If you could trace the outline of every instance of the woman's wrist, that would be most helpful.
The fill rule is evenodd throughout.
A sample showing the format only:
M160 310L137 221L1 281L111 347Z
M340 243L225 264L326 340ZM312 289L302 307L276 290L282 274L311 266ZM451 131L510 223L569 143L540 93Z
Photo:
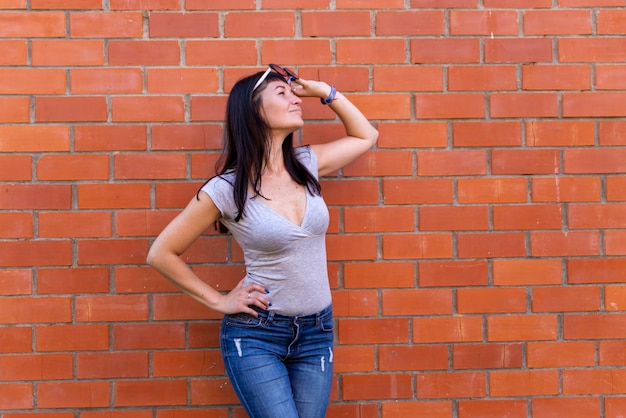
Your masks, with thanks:
M321 103L324 105L328 105L334 101L336 97L337 91L334 85L331 85L329 95L324 98L320 98Z

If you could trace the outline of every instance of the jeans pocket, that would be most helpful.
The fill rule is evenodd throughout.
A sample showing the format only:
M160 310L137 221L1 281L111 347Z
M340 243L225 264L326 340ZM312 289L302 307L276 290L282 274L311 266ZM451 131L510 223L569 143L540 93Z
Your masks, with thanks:
M332 317L321 320L319 324L320 329L325 332L332 332L334 329L334 321Z
M230 314L225 316L225 325L228 326L246 328L253 328L261 326L263 320L259 317L254 317L246 313L239 313L235 314Z

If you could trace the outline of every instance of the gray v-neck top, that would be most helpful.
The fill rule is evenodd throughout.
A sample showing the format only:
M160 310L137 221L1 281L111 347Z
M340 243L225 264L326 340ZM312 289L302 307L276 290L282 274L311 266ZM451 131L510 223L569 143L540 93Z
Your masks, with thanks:
M329 222L329 215L327 207L322 197L310 194L305 187L306 205L304 217L301 225L297 225L263 203L263 197L248 197L244 210L244 215L238 222L234 222L237 210L233 197L234 174L226 174L211 179L201 190L207 193L221 213L220 221L227 227L243 250L246 267L246 274L244 284L257 283L271 291L267 296L272 304L268 309L284 315L308 315L322 310L331 304L331 294L328 280L325 237ZM317 157L310 147L300 147L295 150L297 159L317 178L318 174Z

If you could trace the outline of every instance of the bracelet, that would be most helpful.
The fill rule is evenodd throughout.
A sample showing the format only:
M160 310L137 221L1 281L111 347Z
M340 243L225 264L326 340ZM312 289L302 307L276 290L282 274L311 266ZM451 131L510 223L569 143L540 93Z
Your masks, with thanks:
M327 105L331 103L335 100L335 96L337 91L334 85L331 85L331 90L329 96L325 99L321 98L320 100L323 105Z

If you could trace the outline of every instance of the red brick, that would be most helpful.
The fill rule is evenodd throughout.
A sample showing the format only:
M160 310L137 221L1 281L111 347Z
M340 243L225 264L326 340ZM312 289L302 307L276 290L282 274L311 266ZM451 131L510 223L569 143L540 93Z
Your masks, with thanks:
M558 39L557 49L558 53L558 61L563 63L572 62L578 63L585 62L591 63L600 62L612 62L623 63L623 57L620 51L623 51L626 46L626 40L622 37L608 38L610 37L590 37L586 38L580 37L564 37Z
M113 322L136 321L144 321L148 320L149 315L148 311L149 307L147 295L110 295L108 296L77 296L75 300L75 313L77 322Z
M376 144L380 148L438 148L445 147L447 143L447 125L443 122L394 122L390 123L379 123L377 127L381 136Z
M596 360L596 351L594 342L529 342L527 345L527 365L531 368L552 368L583 367L594 367Z
M590 396L586 396L578 398L569 396L560 398L544 398L536 397L531 400L532 407L531 411L533 418L550 418L556 416L565 416L573 418L585 418L593 416L602 416L601 412L601 401L599 397ZM603 415L607 418L617 418L610 415Z
M522 257L526 255L524 237L524 233L514 232L507 232L497 233L493 232L491 233L472 233L460 234L457 238L458 257L463 258L489 258L512 257Z
M626 255L626 232L622 231L605 231L604 236L604 240L605 254L610 256L613 255Z
M337 319L338 335L340 344L357 344L404 343L408 342L409 335L409 323L407 318L383 318L379 319Z
M94 411L85 411L81 412L81 418L153 418L152 410L140 410L134 409L129 411L121 410L116 410Z
M71 75L70 88L73 94L101 94L124 93L141 93L143 89L143 74L140 69L130 68L77 68L71 70ZM118 129L121 127L113 126L98 126L99 129ZM89 127L79 127L85 129Z
M116 184L80 184L78 187L78 209L102 209L109 208L113 209L146 208L150 207L150 189L148 184L141 183L129 184L118 183Z
M487 163L486 153L482 150L456 150L454 151L423 151L418 153L417 160L418 175L423 176L478 175L486 175Z
M533 178L531 188L532 198L533 202L599 202L601 198L601 183L599 177L579 177L569 176L567 177L558 175L552 178L544 177Z
M626 372L622 369L587 369L575 370L563 370L563 377L562 390L564 395L576 395L601 394L611 395L624 393L626 390Z
M105 293L109 291L109 272L108 268L82 268L74 267L70 269L62 268L41 268L37 270L37 292L40 294L71 294L94 293Z
M99 11L97 12L90 12L70 13L70 36L73 38L137 38L143 36L143 17L141 12L121 12L107 13Z
M533 146L590 146L594 144L594 140L595 130L594 123L582 121L572 122L567 121L563 122L539 122L528 122L526 125L526 144Z
M410 40L410 62L420 64L443 64L476 63L480 62L480 45L478 39L465 39L461 38L457 39L452 38L430 39L423 39L419 38Z
M118 406L127 406L184 405L187 403L187 382L183 380L122 380L115 383L115 404Z
M571 149L564 151L564 169L566 173L580 174L593 173L626 173L626 168L622 162L626 155L625 150L604 148L590 149L580 148L582 149Z
M102 9L102 4L97 0L86 0L78 2L74 0L31 0L31 9L66 9L70 10L77 9L85 10L90 9Z
M86 239L78 242L77 254L78 253L78 265L116 264L140 264L145 261L149 247L147 240L137 239L116 239L104 240Z
M624 410L626 407L626 399L619 397L611 398L613 397L608 397L604 399L605 411L605 418L620 418L620 415L622 415ZM600 402L599 398L597 402ZM591 402L592 400L588 401Z
M418 398L463 398L484 397L486 394L486 385L487 383L485 373L481 372L448 372L444 373L421 374L417 376L416 384Z
M469 93L455 93L446 95L436 94L417 94L415 97L415 111L417 119L454 119L485 118L485 103L483 94Z
M162 209L163 208L174 208L181 209L187 206L191 198L195 196L203 182L194 184L190 183L177 183L157 183L156 190L156 208Z
M456 261L450 261L436 262L422 261L418 263L418 279L420 287L431 286L441 286L445 287L452 286L469 286L486 285L488 281L488 268L487 264L484 260L466 261Z
M613 92L601 91L599 92L569 93L563 93L562 102L562 109L563 117L622 117L626 115L626 93L622 92ZM626 43L623 47L626 48Z
M170 377L224 375L224 367L220 352L219 350L205 350L203 351L174 351L156 352L153 354L152 363L153 375L156 377Z
M489 376L490 394L495 397L500 397L505 396L509 397L516 396L538 396L555 395L559 394L559 372L556 370L542 370L540 371L499 371L491 372Z
M0 65L4 66L13 65L27 65L28 55L27 44L26 40L0 40L0 48L3 52L3 56L0 57Z
M126 96L124 97L114 97L112 100L112 119L116 122L135 122L152 121L167 122L182 121L184 117L184 104L181 97L167 96L154 97L148 96Z
M445 16L443 10L434 10L422 11L404 10L400 11L390 10L381 10L376 13L376 34L379 36L402 36L431 35L443 35L445 30ZM361 35L368 35L368 33Z
M562 312L585 311L599 311L601 307L600 294L600 287L586 287L556 288L543 287L541 288L536 288L532 290L532 312Z
M21 212L0 212L0 228L2 231L2 238L6 239L9 238L32 238L34 235L34 225L33 216L31 213Z
M522 65L522 86L524 90L587 90L591 88L591 69L590 65L560 65L548 64L544 65L530 64Z
M626 121L621 121L605 121L599 122L599 145L605 146L618 145L622 145L626 144L626 135L625 133Z
M46 297L32 298L24 297L14 298L5 298L0 301L0 323L7 324L49 323L55 323L70 322L72 314L71 301L69 298L61 297Z
M72 243L68 240L60 240L56 241L0 241L0 266L4 267L67 266L72 265Z
M186 42L185 49L186 63L189 65L253 65L257 64L256 55L256 45L254 40L236 39L238 40L226 39L210 40L190 40ZM246 74L252 73L252 70L248 70ZM227 83L229 88L235 80L231 83Z
M102 122L107 120L107 112L108 114L106 99L103 97L37 97L35 100L35 118L37 122Z
M3 410L12 409L32 409L33 405L34 394L33 383L3 383L1 386L0 397L0 406Z
M458 315L452 317L446 316L427 318L417 317L412 320L412 328L413 342L418 343L434 343L457 342L479 342L483 341L483 322L481 318L477 316L462 316Z
M463 230L487 230L489 227L489 215L487 206L421 206L419 209L419 231L440 231Z
M344 213L344 227L346 232L389 232L394 231L398 232L407 231L413 231L415 227L414 216L414 209L409 207L394 207L389 206L385 207L376 207L372 208L366 207L345 208Z
M469 204L476 203L521 203L527 201L527 182L525 179L507 178L471 178L465 179L461 178L457 180L457 193L459 203Z
M377 291L371 290L364 290L360 291L354 290L344 291L340 290L336 290L332 293L333 307L333 312L336 317L357 317L376 316L378 312L379 300Z
M262 63L269 63L284 61L284 57L289 57L292 65L305 64L328 64L331 62L330 41L326 39L287 39L283 40L264 40L261 42L262 56Z
M39 237L48 238L66 238L103 237L110 237L112 232L111 215L104 212L40 212L38 217L39 233Z
M455 147L485 147L508 146L520 146L522 143L522 127L520 123L516 122L453 122L453 143Z
M486 66L482 67L470 66L465 67L459 66L455 66L448 69L449 87L451 91L469 91L496 90L500 91L513 90L517 90L516 69L512 66Z
M109 406L110 402L110 383L106 382L43 382L38 384L37 391L37 399L39 408L76 408L87 407L92 408Z
M563 207L560 205L548 205L535 204L531 205L518 205L496 206L492 207L493 225L495 230L529 230L558 229L562 229Z
M401 0L337 0L337 8L346 8L350 9L367 8L372 8L376 9L378 8L399 9L404 8L404 2Z
M110 0L110 4L111 10L180 10L180 4L179 0L154 0L147 4L142 0Z
M24 353L31 352L33 347L32 338L32 331L31 327L21 326L15 326L11 327L0 327L0 353ZM0 399L2 399L1 394Z
M463 418L468 417L495 418L499 418L505 416L512 418L525 418L527 415L527 401L523 400L460 400L458 404L459 416Z
M0 377L3 381L28 380L52 380L71 379L73 376L73 360L71 354L26 354L20 355L0 356Z
M72 154L68 155L43 155L38 161L36 167L38 180L56 181L63 180L107 180L109 177L109 169L110 161L109 156L93 154L89 155Z
M393 235L383 235L382 247L383 251L383 257L385 260L396 259L412 259L435 258L450 258L452 255L452 238L451 234L419 234L403 235L405 234Z
M374 263L349 263L344 265L344 281L343 285L345 289L354 288L395 288L399 287L403 288L408 287L412 287L414 284L415 267L413 263L405 262L378 262Z
M151 153L149 154L117 154L114 158L114 174L116 179L178 179L185 178L186 174L185 169L185 155L181 153Z
M544 232L533 232L530 237L531 255L540 257L583 256L588 256L599 255L601 246L600 237L598 232L586 231L569 231L567 232L548 231Z
M590 10L527 10L523 12L523 30L525 35L534 35L538 36L549 35L588 35L592 33L592 14Z
M484 47L485 63L507 62L516 63L523 63L552 62L552 40L548 38L529 38L484 39Z
M558 328L557 317L552 315L535 315L531 316L515 315L509 316L492 316L487 318L487 323L488 341L527 341L556 340Z
M626 224L626 220L622 215L626 205L614 203L612 204L584 204L573 204L568 207L568 222L570 228L577 229L586 228L584 229L595 228L607 229L612 228L623 228Z
M550 93L531 93L526 92L522 93L493 93L490 97L490 117L501 118L520 117L524 118L535 117L557 117L559 112L558 107L558 98L556 94Z
M342 11L330 12L305 12L302 13L302 34L307 37L330 36L368 36L371 32L370 13L364 11L346 12ZM267 31L263 31L263 36L267 36Z
M0 142L0 152L26 152L65 151L69 151L70 135L69 128L65 126L0 126L0 136L4 140ZM46 141L41 142L41 138L46 138Z
M209 378L194 380L191 381L191 394L192 404L197 405L213 405L238 404L239 401L228 379L223 377L219 377L213 378L209 377Z
M626 281L626 277L624 277L623 273L626 266L626 259L616 258L599 258L597 259L568 259L567 264L568 274L569 272L568 280L570 284L608 283L615 282L620 283Z
M526 292L525 288L467 288L467 289L457 289L457 313L462 314L491 313L522 313L527 311Z
M151 66L178 65L180 62L180 50L178 41L154 40L110 40L108 44L108 51L109 65L114 66Z
M175 13L169 12L165 13L159 12L152 12L149 16L149 38L215 38L219 36L219 15L216 13Z
M175 69L148 69L147 76L147 88L149 93L181 93L185 94L194 93L210 93L218 91L218 74L215 69L195 68L177 68Z
M32 293L32 274L30 269L23 268L25 269L6 269L0 270L0 295L14 296L21 295L28 295ZM0 341L1 343L1 336Z
M462 35L477 35L488 36L517 35L519 32L519 20L517 12L510 10L503 11L493 10L486 11L478 10L450 10L450 34L455 36Z
M343 176L405 176L413 174L413 153L408 151L370 151L353 162L349 164L342 169Z
M80 125L74 127L74 143L76 151L105 151L146 150L147 136L145 126L123 125Z
M605 90L625 89L626 84L624 78L626 71L626 66L622 65L604 65L596 67L595 78L595 83L598 89Z
M433 315L452 314L453 310L453 294L448 290L439 289L419 290L412 290L405 289L401 290L382 290L382 312L384 316L389 316L400 315L404 316L423 315Z
M4 12L0 13L0 37L7 38L30 38L53 37L61 37L65 36L66 19L64 12L51 12L25 11L23 12L18 11L14 12Z
M626 365L626 359L624 355L626 346L626 342L622 340L606 340L601 342L600 340L598 354L598 365L603 366L622 366ZM589 342L590 344L594 344L593 342Z
M360 95L348 96L349 100L360 109L367 118L372 119L409 119L411 111L411 97L407 94L377 94L375 95Z
M350 372L372 372L375 367L375 351L373 346L353 346L339 345L334 348L334 359L333 370L335 373Z
M30 99L25 97L0 97L0 122L29 122L30 116Z
M396 402L395 401L382 403L382 418L404 417L415 416L420 416L426 418L447 418L452 416L452 401L414 401Z
M262 15L262 19L257 12L239 12L229 13L225 15L224 24L224 35L228 38L246 37L251 38L267 37L272 38L279 38L284 37L291 38L295 36L296 22L296 17L294 12L282 12L284 11L270 12L265 11ZM214 36L218 36L218 29L216 26L216 32ZM217 14L214 22L217 24Z
M521 260L493 260L493 280L495 285L503 285L507 286L516 285L543 285L552 284L554 285L562 283L562 262L559 260L543 259L525 259Z
M379 367L381 371L431 370L446 370L448 367L448 349L446 345L435 345L431 346L419 346L403 347L387 346L379 348Z
M395 399L408 399L412 397L413 391L411 383L412 379L410 374L378 374L374 375L345 375L343 378L343 400L354 400Z
M536 149L504 150L495 149L491 151L492 169L493 174L505 175L520 174L556 174L560 172L560 157L558 152L553 150L534 150Z
M162 324L152 323L143 323L138 324L118 324L113 326L113 347L116 351L123 350L138 350L164 348L171 349L184 347L185 329L183 324L173 323L166 323Z
M451 180L447 179L435 179L420 178L418 179L383 179L384 200L386 204L436 204L451 203L453 200L453 185Z
M80 379L104 379L127 378L148 377L149 362L147 353L139 352L116 352L112 353L77 353L77 377Z
M40 352L75 351L80 351L87 350L91 351L100 350L107 350L109 347L109 325L89 325L58 325L38 326L35 331L36 345L36 350Z
M457 344L453 346L453 365L454 369L490 369L513 368L521 368L523 364L522 357L522 345L518 343L494 343L490 344Z
M105 54L103 41L99 40L34 40L32 43L32 65L37 66L96 66L105 64Z

